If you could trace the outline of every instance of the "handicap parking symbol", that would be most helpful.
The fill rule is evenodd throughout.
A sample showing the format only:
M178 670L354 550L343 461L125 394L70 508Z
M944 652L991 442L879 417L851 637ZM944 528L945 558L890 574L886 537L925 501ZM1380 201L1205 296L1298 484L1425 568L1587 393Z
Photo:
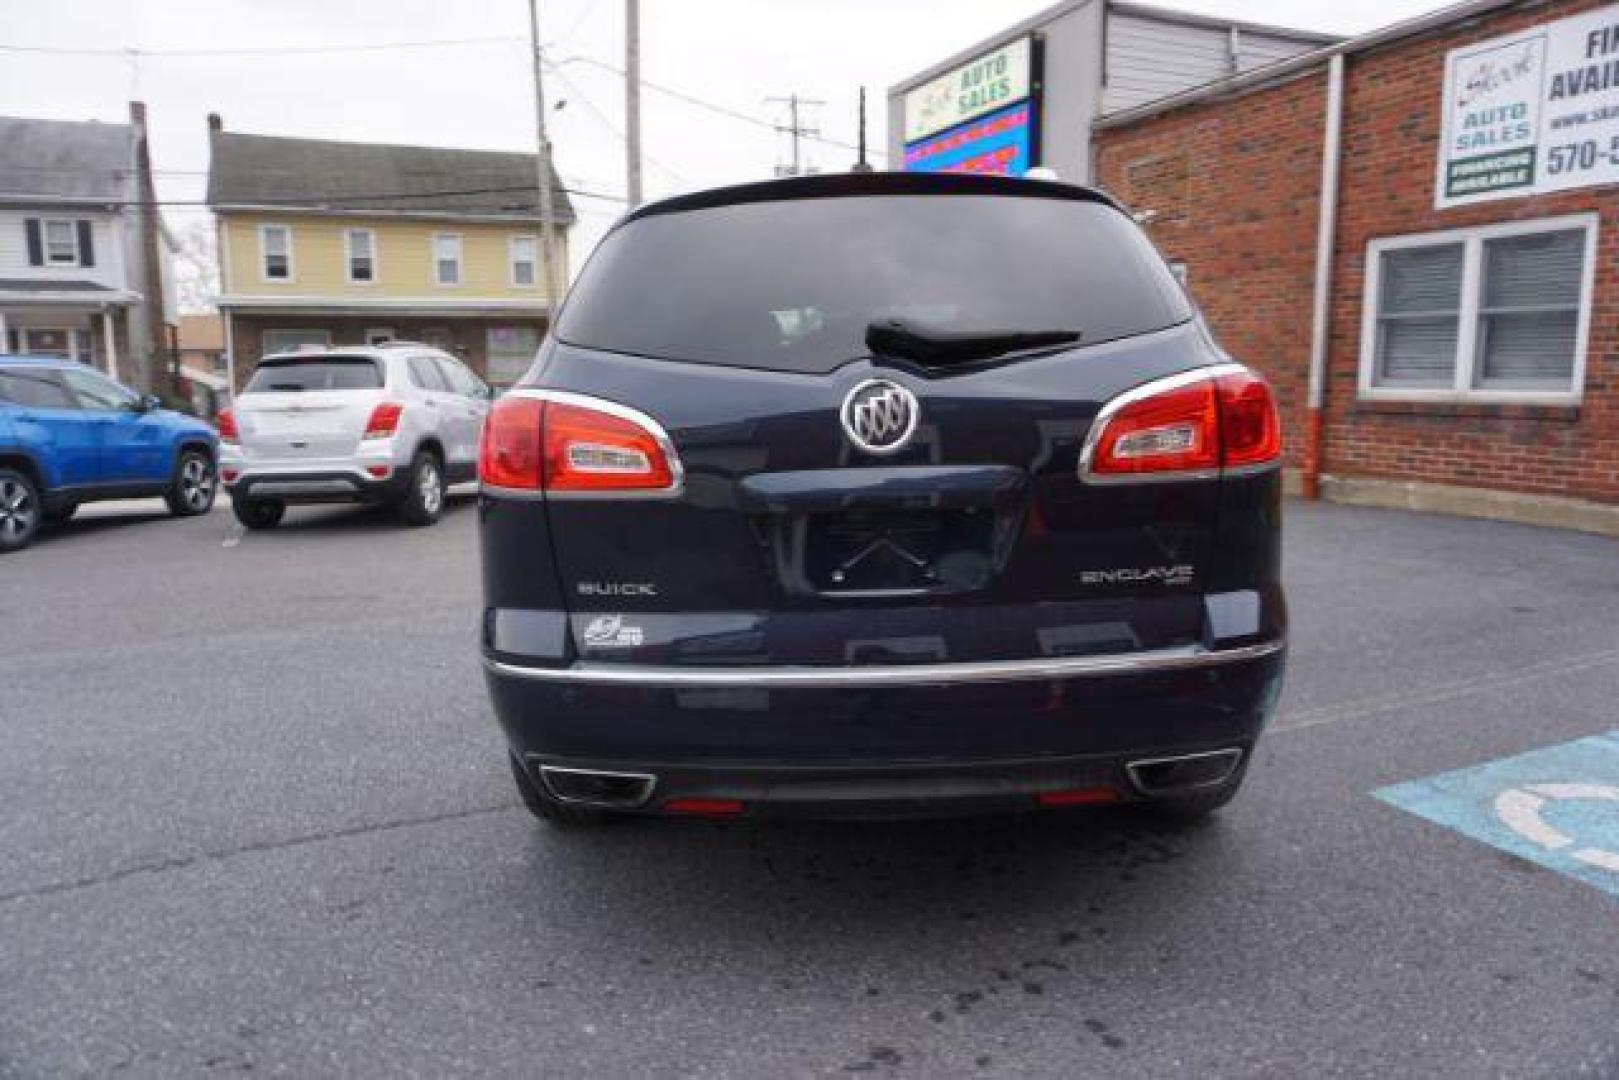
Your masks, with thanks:
M1371 793L1384 802L1619 896L1619 731L1615 731L1381 789Z

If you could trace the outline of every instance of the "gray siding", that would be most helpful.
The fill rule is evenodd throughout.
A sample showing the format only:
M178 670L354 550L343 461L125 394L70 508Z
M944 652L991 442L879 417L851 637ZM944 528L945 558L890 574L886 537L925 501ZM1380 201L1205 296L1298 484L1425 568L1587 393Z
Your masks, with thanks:
M1109 18L1106 49L1106 79L1101 112L1105 114L1142 104L1315 48L1314 43L1247 30L1180 24L1172 21L1114 11Z
M1090 181L1090 128L1094 117L1151 101L1320 47L1330 39L1317 34L1270 32L1261 27L1099 0L1066 0L891 87L887 94L887 144L889 169L903 169L903 100L905 91L1023 35L1040 32L1045 38L1044 98L1041 131L1043 164L1056 170L1062 178L1078 182Z

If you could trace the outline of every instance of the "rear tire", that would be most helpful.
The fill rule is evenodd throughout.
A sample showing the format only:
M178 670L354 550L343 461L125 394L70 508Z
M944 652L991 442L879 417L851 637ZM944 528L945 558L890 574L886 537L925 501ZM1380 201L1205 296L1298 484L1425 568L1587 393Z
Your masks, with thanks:
M265 530L275 527L283 518L286 508L285 503L276 500L241 498L233 497L232 502L233 513L240 524L250 530Z
M571 827L598 826L616 820L623 816L611 811L564 802L557 799L538 781L530 775L514 752L508 756L516 786L523 804L535 817L551 825Z
M176 463L175 474L165 500L171 513L181 517L196 516L207 513L212 509L217 494L217 477L212 457L205 452L194 448L182 452Z
M42 521L43 513L39 492L32 479L23 472L8 468L0 468L0 554L20 550L32 542Z
M435 524L442 514L445 498L445 481L442 467L436 455L428 451L417 451L410 469L407 490L398 505L399 516L405 524L413 526L427 526Z

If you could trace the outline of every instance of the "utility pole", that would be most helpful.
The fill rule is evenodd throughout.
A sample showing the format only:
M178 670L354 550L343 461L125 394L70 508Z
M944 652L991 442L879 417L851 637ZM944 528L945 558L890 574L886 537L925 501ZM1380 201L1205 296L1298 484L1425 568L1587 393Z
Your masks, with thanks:
M640 0L626 0L625 67L627 204L631 210L640 205L642 201L641 125L640 94Z
M789 134L791 138L791 166L785 170L778 166L777 172L778 176L794 176L803 175L804 169L800 147L800 138L820 136L820 129L801 122L800 117L801 110L820 106L826 104L823 100L805 98L793 93L786 97L771 97L766 99L770 103L785 104L788 108L790 122L786 125L775 125L776 131Z
M866 91L862 85L859 90L858 121L858 158L851 171L857 173L868 173L874 171L868 160L867 153Z
M538 205L540 217L540 257L547 294L547 323L553 325L555 311L560 299L553 242L552 215L552 170L550 145L546 132L546 114L543 91L538 13L538 0L529 0L529 7L536 120L536 135L537 149L536 162Z

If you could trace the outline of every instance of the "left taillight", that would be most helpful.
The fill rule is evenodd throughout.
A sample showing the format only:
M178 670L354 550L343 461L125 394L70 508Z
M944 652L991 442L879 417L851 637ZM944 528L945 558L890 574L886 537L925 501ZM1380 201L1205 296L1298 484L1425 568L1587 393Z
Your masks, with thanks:
M542 400L508 395L496 401L489 410L480 439L479 478L482 485L519 490L541 491L543 476L540 449L541 427L545 405Z
M675 493L679 487L679 467L665 436L650 419L622 406L576 397L563 398L560 394L552 399L513 395L502 398L492 407L481 440L480 479L487 486L560 494L642 494Z
M402 404L395 402L383 402L374 406L363 434L362 439L375 439L392 437L397 431L404 408Z
M1107 406L1099 416L1082 454L1081 475L1092 482L1125 482L1134 480L1214 478L1225 471L1269 466L1282 455L1281 426L1272 391L1262 377L1240 365L1230 364L1168 377L1131 390Z
M216 418L216 424L219 438L222 443L235 444L239 442L239 431L233 409L227 407L219 411Z

